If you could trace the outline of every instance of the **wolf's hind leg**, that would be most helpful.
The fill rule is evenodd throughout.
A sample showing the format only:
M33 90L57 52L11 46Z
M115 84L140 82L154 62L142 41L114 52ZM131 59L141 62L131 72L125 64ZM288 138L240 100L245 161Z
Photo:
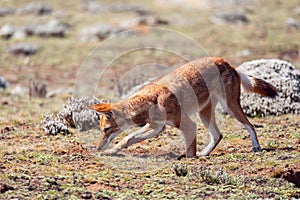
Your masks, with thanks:
M182 133L185 141L186 155L187 158L190 158L196 156L196 150L197 152L196 143L196 135L197 127L195 123L190 118L190 117L184 114L181 118L180 124L177 124L176 127L181 130Z
M204 126L208 128L210 137L210 141L208 145L201 151L200 155L205 156L209 155L215 148L221 140L222 139L222 135L218 127L217 126L215 118L215 111L214 111L216 104L216 102L211 102L207 104L199 113L200 118L204 125Z

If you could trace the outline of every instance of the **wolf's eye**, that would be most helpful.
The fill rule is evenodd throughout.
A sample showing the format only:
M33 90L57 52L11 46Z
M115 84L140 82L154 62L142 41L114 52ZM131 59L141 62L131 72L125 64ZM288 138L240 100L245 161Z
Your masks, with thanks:
M105 127L103 131L104 131L104 133L108 132L111 127Z

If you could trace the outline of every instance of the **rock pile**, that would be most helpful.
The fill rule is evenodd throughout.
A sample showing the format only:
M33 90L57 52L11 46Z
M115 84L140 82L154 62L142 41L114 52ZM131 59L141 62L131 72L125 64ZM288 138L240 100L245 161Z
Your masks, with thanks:
M80 131L85 131L91 129L99 129L99 114L86 107L100 102L96 99L92 99L87 97L77 98L73 97L69 98L67 103L60 112L55 115L54 114L46 115L45 119L41 121L41 125L42 125L45 132L51 134L56 134L60 132L65 132L67 129L67 127L76 128Z
M241 103L244 110L247 115L252 116L259 116L276 115L276 116L289 113L294 114L300 114L300 71L295 68L291 63L282 60L272 59L269 60L265 59L260 60L256 60L244 63L238 67L238 70L243 72L248 75L252 75L253 76L264 80L272 84L277 88L278 92L278 96L274 99L261 97L259 95L251 93L246 93L242 92L241 99Z

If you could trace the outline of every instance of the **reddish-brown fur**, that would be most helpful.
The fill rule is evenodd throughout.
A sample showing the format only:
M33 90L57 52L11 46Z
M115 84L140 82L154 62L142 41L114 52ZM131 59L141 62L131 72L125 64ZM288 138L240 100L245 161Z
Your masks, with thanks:
M250 77L237 71L222 58L210 57L196 60L176 69L172 72L157 79L143 87L129 98L112 104L103 103L90 107L101 113L106 114L101 117L100 126L102 133L99 140L98 148L102 150L106 148L113 138L117 136L122 130L128 127L146 125L141 130L131 134L126 137L111 150L106 151L109 155L117 152L123 148L158 134L164 130L165 125L170 125L176 127L181 130L185 139L186 151L186 156L191 157L196 155L196 124L188 117L194 113L198 113L203 123L209 130L211 137L211 141L208 145L201 153L201 155L208 155L216 146L223 137L216 124L214 114L214 108L218 102L234 117L244 125L250 134L254 151L258 151L261 149L253 126L246 117L240 105L240 85L242 84L247 91L259 93L264 96L274 97L277 93L275 87L262 80Z

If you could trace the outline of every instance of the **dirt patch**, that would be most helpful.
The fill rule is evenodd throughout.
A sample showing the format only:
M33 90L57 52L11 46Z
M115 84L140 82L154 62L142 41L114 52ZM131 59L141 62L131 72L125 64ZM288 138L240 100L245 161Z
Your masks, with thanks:
M281 178L287 180L289 182L294 183L296 187L300 188L300 168L296 167L298 168L286 168L282 170L275 170L275 171L273 175L274 178Z
M0 183L0 193L4 193L9 190L14 190L14 188L12 186L8 185L5 183Z
M290 182L295 184L296 186L296 187L300 188L300 169L289 169L285 171L281 174L281 178L282 178Z

